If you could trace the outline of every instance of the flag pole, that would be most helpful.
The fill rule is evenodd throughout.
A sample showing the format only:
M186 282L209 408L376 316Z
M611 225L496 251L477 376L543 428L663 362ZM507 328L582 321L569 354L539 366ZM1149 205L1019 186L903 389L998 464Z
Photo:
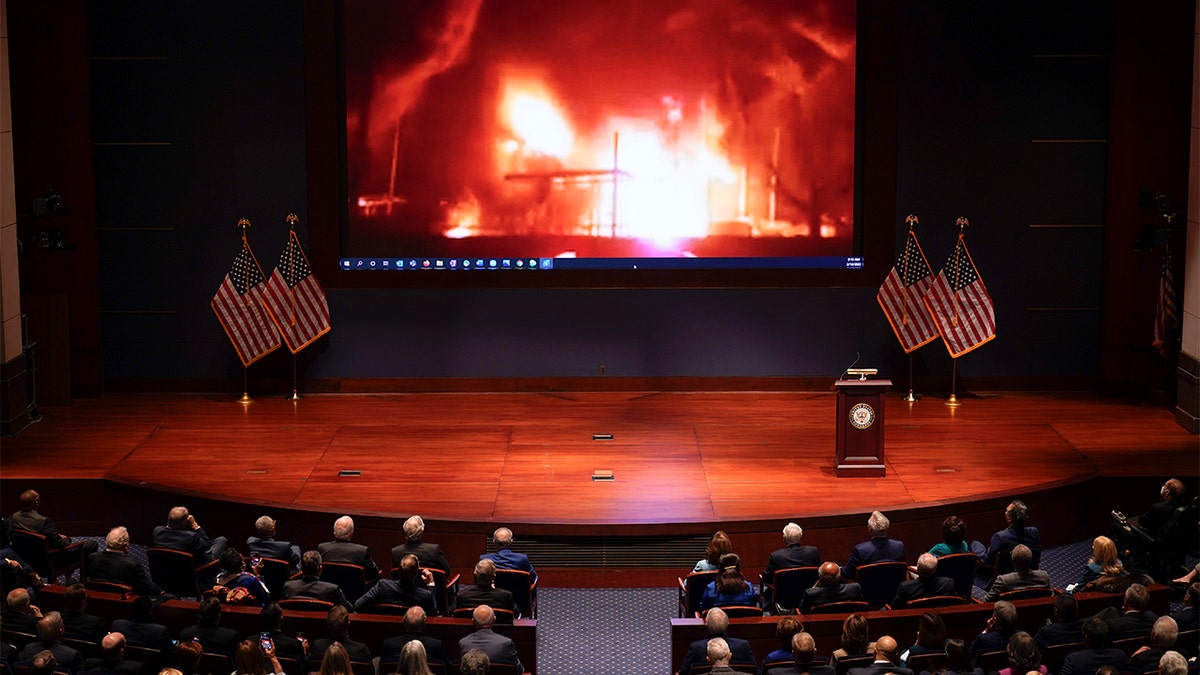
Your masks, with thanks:
M253 401L248 392L248 366L243 365L243 395L237 400L241 403L246 404ZM251 224L248 218L243 217L238 220L237 225L242 231L241 237L243 242L243 247L247 246L247 236L246 231ZM248 269L246 273L248 276Z
M955 278L950 290L957 292L952 290L958 286L958 278L960 266L957 262L957 258L964 235L965 229L970 224L966 217L960 217L956 220L956 224L960 229L955 250L956 261L953 271ZM956 396L957 362L957 357L952 359L951 391L949 398L945 401L945 405L949 407L957 407L961 405ZM954 319L957 323L957 299L955 296L955 315Z
M298 391L297 360L296 353L293 353L293 391L288 400L297 401L302 398ZM295 226L298 221L298 216L293 213L288 215L285 219L289 226L289 243L294 234L294 230ZM292 307L292 312L291 323L295 325L296 310L295 291L291 290L290 295ZM293 254L289 253L289 265L290 270L294 270L294 264ZM292 251L292 247L289 245L288 252Z
M901 399L910 403L915 402L920 400L920 396L914 393L913 382L913 357L911 352L908 353L909 386L908 393ZM919 223L918 219L915 215L911 214L906 217L906 223L908 226L908 237L912 237L915 225ZM903 291L907 296L908 290L906 286ZM906 254L908 249L906 240L906 246L905 248ZM907 262L907 254L905 257Z

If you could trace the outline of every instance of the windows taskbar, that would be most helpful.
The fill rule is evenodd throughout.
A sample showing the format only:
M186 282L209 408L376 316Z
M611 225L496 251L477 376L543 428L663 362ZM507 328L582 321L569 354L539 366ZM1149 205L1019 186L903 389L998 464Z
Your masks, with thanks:
M343 271L425 271L430 270L451 271L536 270L625 270L648 269L656 270L723 269L864 269L865 259L861 256L819 256L815 257L773 257L707 258L681 257L669 258L620 258L470 257L436 257L373 258L351 257L339 259L339 269Z

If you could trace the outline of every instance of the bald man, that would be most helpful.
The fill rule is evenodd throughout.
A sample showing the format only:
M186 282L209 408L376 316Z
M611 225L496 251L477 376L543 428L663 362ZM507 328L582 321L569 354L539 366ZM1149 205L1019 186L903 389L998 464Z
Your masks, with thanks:
M229 543L223 535L211 539L186 507L176 506L169 511L167 523L154 528L152 536L152 546L188 552L192 554L198 565L218 559Z
M71 563L84 561L86 557L98 550L97 542L90 539L78 539L74 540L58 531L52 519L38 512L41 503L39 493L30 489L23 492L19 499L20 509L9 516L7 522L10 529L19 529L33 532L43 535L50 551L52 561L56 567Z
M349 516L342 516L335 520L333 529L334 541L319 543L317 550L321 555L323 562L337 562L348 563L362 566L368 583L380 577L379 569L371 554L369 547L365 545L353 542L355 527L353 519ZM358 598L348 598L353 601Z
M121 632L110 632L103 637L100 642L100 656L86 659L80 669L81 672L94 671L101 671L118 675L140 675L142 663L125 659L126 638Z
M413 606L408 609L403 619L404 632L400 635L385 639L382 644L382 658L395 660L399 658L405 644L415 640L421 642L425 648L428 661L442 663L444 672L450 673L450 662L443 640L424 634L427 617L425 610L419 606Z
M861 587L858 583L845 581L841 576L841 569L836 562L828 561L821 565L818 578L817 585L810 589L806 589L799 608L801 614L807 613L817 606L834 602L853 601L863 601L863 595Z
M707 645L712 638L723 638L732 653L731 662L741 664L752 664L756 663L750 643L746 640L728 636L729 618L725 611L718 607L714 607L705 614L705 625L708 633L708 637L695 641L691 644L678 670L678 675L690 675L692 666L701 665L705 662Z
M32 604L32 599L29 592L26 588L17 588L8 592L1 617L5 626L21 632L31 634L37 632L37 623L44 615L37 606Z
M472 619L476 630L472 633L459 640L459 650L460 656L472 649L479 649L486 653L492 663L501 662L514 664L518 673L525 672L516 651L513 641L508 637L495 633L492 628L495 622L495 613L488 605L479 605L473 612Z
M914 675L912 670L898 666L898 646L896 640L890 636L885 635L877 639L875 644L874 661L872 665L858 668L851 668L846 675L884 675L890 673L898 675Z

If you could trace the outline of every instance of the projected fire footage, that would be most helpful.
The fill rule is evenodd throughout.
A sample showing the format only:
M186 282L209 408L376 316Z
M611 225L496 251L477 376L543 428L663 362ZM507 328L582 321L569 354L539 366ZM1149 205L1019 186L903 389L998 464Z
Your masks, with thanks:
M448 0L444 1L348 0L343 5L349 217L343 238L343 256L523 256L529 258L774 258L854 255L855 3L843 1L657 0Z

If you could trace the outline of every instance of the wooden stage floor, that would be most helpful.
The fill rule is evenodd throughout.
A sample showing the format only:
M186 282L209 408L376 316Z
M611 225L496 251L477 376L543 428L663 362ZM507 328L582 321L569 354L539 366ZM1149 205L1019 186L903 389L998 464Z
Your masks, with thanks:
M886 510L961 500L985 494L1014 493L1081 477L1200 475L1200 440L1177 425L1167 409L1085 393L984 393L964 399L956 409L931 396L910 405L894 393L886 401L886 478L837 478L833 476L835 394L824 392L661 393L459 393L308 396L298 401L264 397L243 405L229 396L112 394L62 407L42 408L43 420L2 443L0 470L3 479L102 478L237 501L368 515L422 514L428 519L486 522L579 524L728 522L788 518L803 504L805 514L862 513L865 504ZM613 470L615 482L592 482L596 469ZM593 434L612 434L612 440L593 440Z

